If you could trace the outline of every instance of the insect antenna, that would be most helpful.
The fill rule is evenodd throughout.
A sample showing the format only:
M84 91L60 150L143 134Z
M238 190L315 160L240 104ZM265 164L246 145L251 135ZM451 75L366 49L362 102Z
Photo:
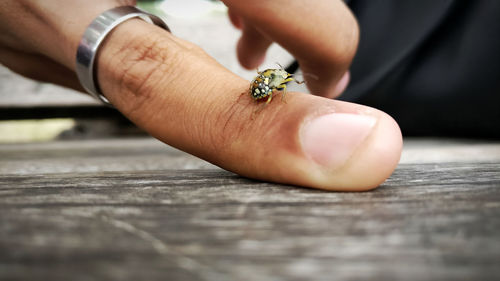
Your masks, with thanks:
M310 73L299 73L295 74L289 74L292 76L300 76L304 77L306 76L311 78L315 80L319 80L318 76L314 74Z
M299 76L300 77L304 78L306 76L311 78L315 80L319 80L318 76L310 73L298 73L296 74L290 74L290 76L295 77ZM296 83L299 84L305 83L305 80L301 81L295 80Z

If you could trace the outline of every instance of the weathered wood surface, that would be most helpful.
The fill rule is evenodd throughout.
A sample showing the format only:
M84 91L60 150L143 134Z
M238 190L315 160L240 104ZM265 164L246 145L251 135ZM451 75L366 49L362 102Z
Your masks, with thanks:
M491 157L484 164L473 161L429 163L403 162L390 179L375 191L360 193L336 193L254 181L240 177L155 142L122 140L18 145L0 145L0 280L344 280L500 280L500 161ZM498 151L498 145L486 148L490 155Z

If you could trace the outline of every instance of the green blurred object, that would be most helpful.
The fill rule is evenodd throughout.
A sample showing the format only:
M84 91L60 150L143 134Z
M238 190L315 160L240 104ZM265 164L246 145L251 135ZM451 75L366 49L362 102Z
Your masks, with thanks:
M159 15L157 14L161 15L164 13L161 11L162 10L157 8L159 3L164 2L164 0L140 0L136 3L138 7L147 11L154 14Z
M26 142L49 141L53 140L64 131L70 129L75 125L75 121L70 118L58 118L54 119L26 120L12 120L0 121L0 143L17 143Z
M144 0L142 1L138 1L137 6L149 12L159 16L165 17L188 18L199 18L223 14L225 15L227 11L227 7L219 0Z

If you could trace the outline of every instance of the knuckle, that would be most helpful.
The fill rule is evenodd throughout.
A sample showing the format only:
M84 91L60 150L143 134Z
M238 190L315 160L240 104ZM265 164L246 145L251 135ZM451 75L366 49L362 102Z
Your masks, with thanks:
M154 41L150 42L146 41L131 45L124 55L121 55L118 80L120 85L126 90L137 96L143 96L148 97L151 93L151 88L154 84L150 82L156 77L154 75L156 70L164 63L161 53L158 52L158 41Z
M175 54L169 43L163 38L152 35L145 35L133 40L128 44L119 49L110 60L113 74L113 78L118 86L118 90L122 96L129 101L122 104L126 105L125 111L132 112L141 108L158 93L160 88L164 81L165 77L170 77L171 69L175 69L176 60L178 60L180 54Z

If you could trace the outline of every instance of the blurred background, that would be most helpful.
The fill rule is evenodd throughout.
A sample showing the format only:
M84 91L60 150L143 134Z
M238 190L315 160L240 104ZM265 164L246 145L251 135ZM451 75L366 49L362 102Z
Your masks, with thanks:
M103 106L88 95L51 84L37 82L23 77L12 72L4 66L0 66L0 143L11 143L41 141L47 141L57 139L79 139L119 137L146 135L141 130L137 128L114 109ZM240 32L231 25L227 15L227 9L222 2L210 0L164 0L160 1L139 1L138 6L163 18L168 24L174 35L197 44L226 67L246 79L251 80L256 74L256 70L245 70L239 65L236 55L235 48ZM284 66L289 65L293 60L292 56L279 46L274 43L270 48L265 62L259 69L276 68L276 62ZM298 85L291 85L292 90L306 91L305 87Z

